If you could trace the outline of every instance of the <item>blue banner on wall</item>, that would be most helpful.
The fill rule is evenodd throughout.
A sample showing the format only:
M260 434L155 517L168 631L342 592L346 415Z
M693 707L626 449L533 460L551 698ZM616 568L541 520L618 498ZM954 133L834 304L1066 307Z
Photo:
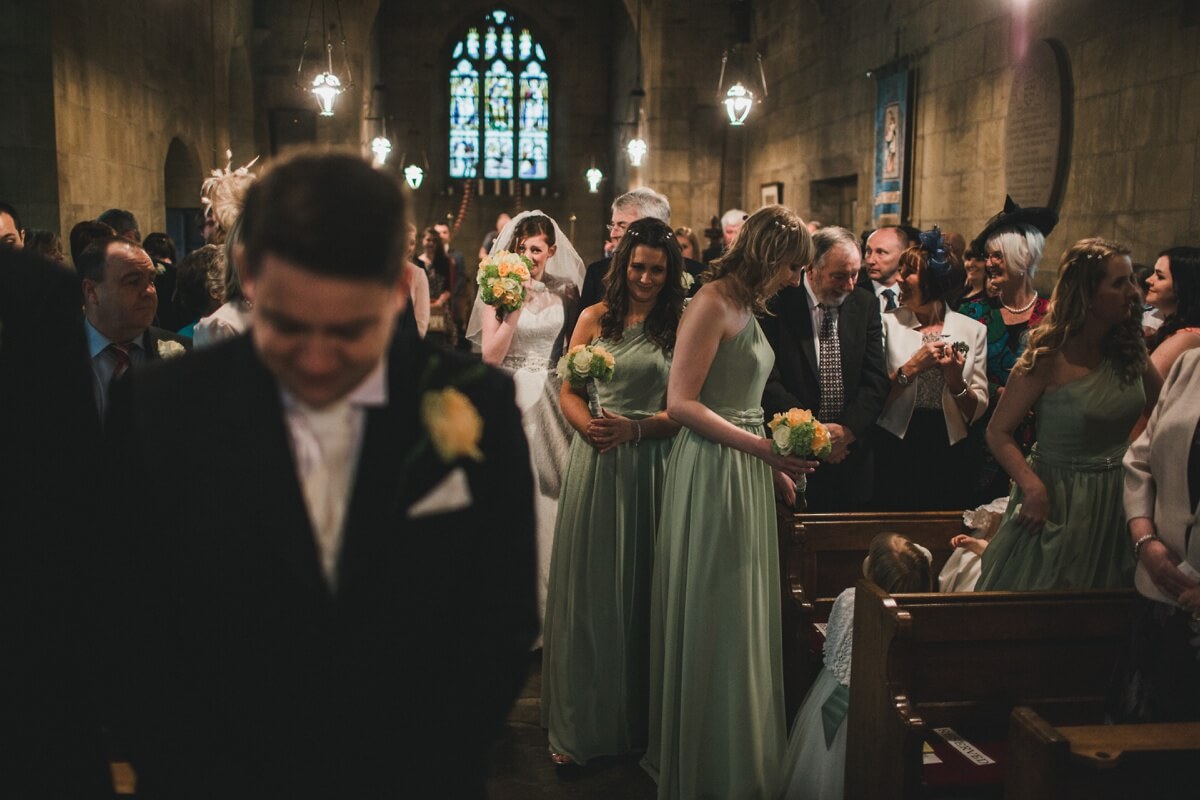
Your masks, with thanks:
M873 203L874 207L874 220L876 225L901 223L905 215L906 174L910 152L910 99L911 71L899 71L877 79L877 90L874 183Z

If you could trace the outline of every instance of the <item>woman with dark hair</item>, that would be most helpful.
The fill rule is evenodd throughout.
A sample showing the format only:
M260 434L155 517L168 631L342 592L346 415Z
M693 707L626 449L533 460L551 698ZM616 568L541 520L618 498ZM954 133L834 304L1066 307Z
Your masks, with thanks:
M783 691L778 549L772 469L782 471L792 481L812 472L816 463L775 453L763 427L762 396L775 356L755 317L765 311L765 302L785 286L798 286L814 249L805 222L786 206L764 206L747 219L727 252L713 263L681 319L668 386L668 413L683 429L676 437L666 467L651 600L650 737L643 765L657 782L659 798L729 797L775 798L787 739Z
M875 441L876 501L882 511L966 509L974 478L975 454L967 438L970 425L980 419L987 408L986 331L980 323L947 308L947 298L962 284L962 272L936 228L920 235L918 243L900 254L900 306L883 314L885 353L892 387L880 417Z
M1015 484L999 528L983 555L977 590L1023 590L1127 588L1133 579L1133 559L1125 532L1121 462L1129 444L1130 430L1144 409L1152 409L1162 381L1149 361L1140 321L1140 297L1134 284L1128 249L1096 237L1075 242L1063 255L1048 317L1030 334L1028 346L1015 366L986 433L988 445ZM1011 433L1032 409L1036 409L1037 441L1026 461Z
M420 252L414 257L423 269L428 281L428 312L427 338L448 346L453 346L455 329L450 319L450 304L454 291L454 269L438 231L432 226L424 230Z
M555 762L584 764L594 758L645 750L647 740L649 649L649 603L655 536L667 455L679 426L666 415L666 393L675 333L684 304L683 259L671 228L655 218L633 221L617 247L609 269L605 299L581 312L570 345L602 345L616 360L611 380L594 384L601 417L589 410L587 392L564 381L560 395L562 412L575 430L559 503L545 624L542 678L542 718Z
M1149 344L1152 362L1163 377L1168 374L1174 362L1183 352L1200 346L1200 247L1174 247L1163 251L1159 256L1147 281L1146 303L1157 310L1164 321Z
M584 263L555 221L538 210L520 213L507 224L493 243L492 255L504 250L525 256L531 264L524 302L518 309L507 313L486 304L477 292L466 335L484 361L512 374L536 481L535 507L537 531L539 619L544 619L550 565L561 480L567 461L572 432L560 410L558 377L552 370L572 332L585 271Z

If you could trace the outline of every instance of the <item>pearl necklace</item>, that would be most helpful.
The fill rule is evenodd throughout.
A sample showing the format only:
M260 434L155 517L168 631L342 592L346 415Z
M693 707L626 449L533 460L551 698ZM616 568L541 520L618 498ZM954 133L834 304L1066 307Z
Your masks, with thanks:
M1006 304L1001 299L1001 305L1011 313L1017 315L1022 314L1030 310L1035 304L1038 299L1038 295L1035 292L1030 302L1021 308L1014 308Z

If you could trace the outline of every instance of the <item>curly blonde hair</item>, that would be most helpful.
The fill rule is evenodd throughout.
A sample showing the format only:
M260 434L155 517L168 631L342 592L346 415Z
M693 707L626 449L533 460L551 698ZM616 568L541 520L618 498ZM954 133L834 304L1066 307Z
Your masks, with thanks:
M813 255L812 238L803 220L791 209L781 205L769 205L758 210L746 220L733 243L725 254L713 262L700 278L706 282L728 276L734 297L758 315L766 314L767 290L781 270L788 269L792 264L808 265Z
M1100 238L1088 238L1076 242L1063 255L1058 268L1058 278L1050 300L1050 310L1041 323L1030 331L1027 347L1012 369L1028 374L1034 369L1039 359L1061 349L1068 339L1081 331L1090 309L1092 297L1106 278L1110 258L1130 255L1130 250L1122 245ZM1122 382L1129 384L1141 378L1148 363L1147 349L1141 327L1140 314L1135 313L1108 331L1102 345L1103 354L1113 363L1114 369Z

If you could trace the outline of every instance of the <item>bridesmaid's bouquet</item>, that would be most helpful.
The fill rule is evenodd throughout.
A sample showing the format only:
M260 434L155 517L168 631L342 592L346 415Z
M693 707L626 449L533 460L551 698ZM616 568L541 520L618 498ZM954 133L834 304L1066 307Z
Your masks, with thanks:
M559 377L575 388L586 388L588 395L588 408L594 419L602 416L595 388L595 381L608 382L612 378L615 367L615 358L601 345L576 345L560 358L556 370Z
M827 427L816 419L810 410L792 408L785 412L775 414L767 426L771 433L772 449L776 454L788 456L824 458L832 452L831 438ZM806 488L807 481L804 475L796 484L797 492L802 496Z
M525 300L526 290L525 286L530 277L531 262L524 256L502 250L491 254L479 264L477 280L482 301L506 313L510 313L520 308Z

